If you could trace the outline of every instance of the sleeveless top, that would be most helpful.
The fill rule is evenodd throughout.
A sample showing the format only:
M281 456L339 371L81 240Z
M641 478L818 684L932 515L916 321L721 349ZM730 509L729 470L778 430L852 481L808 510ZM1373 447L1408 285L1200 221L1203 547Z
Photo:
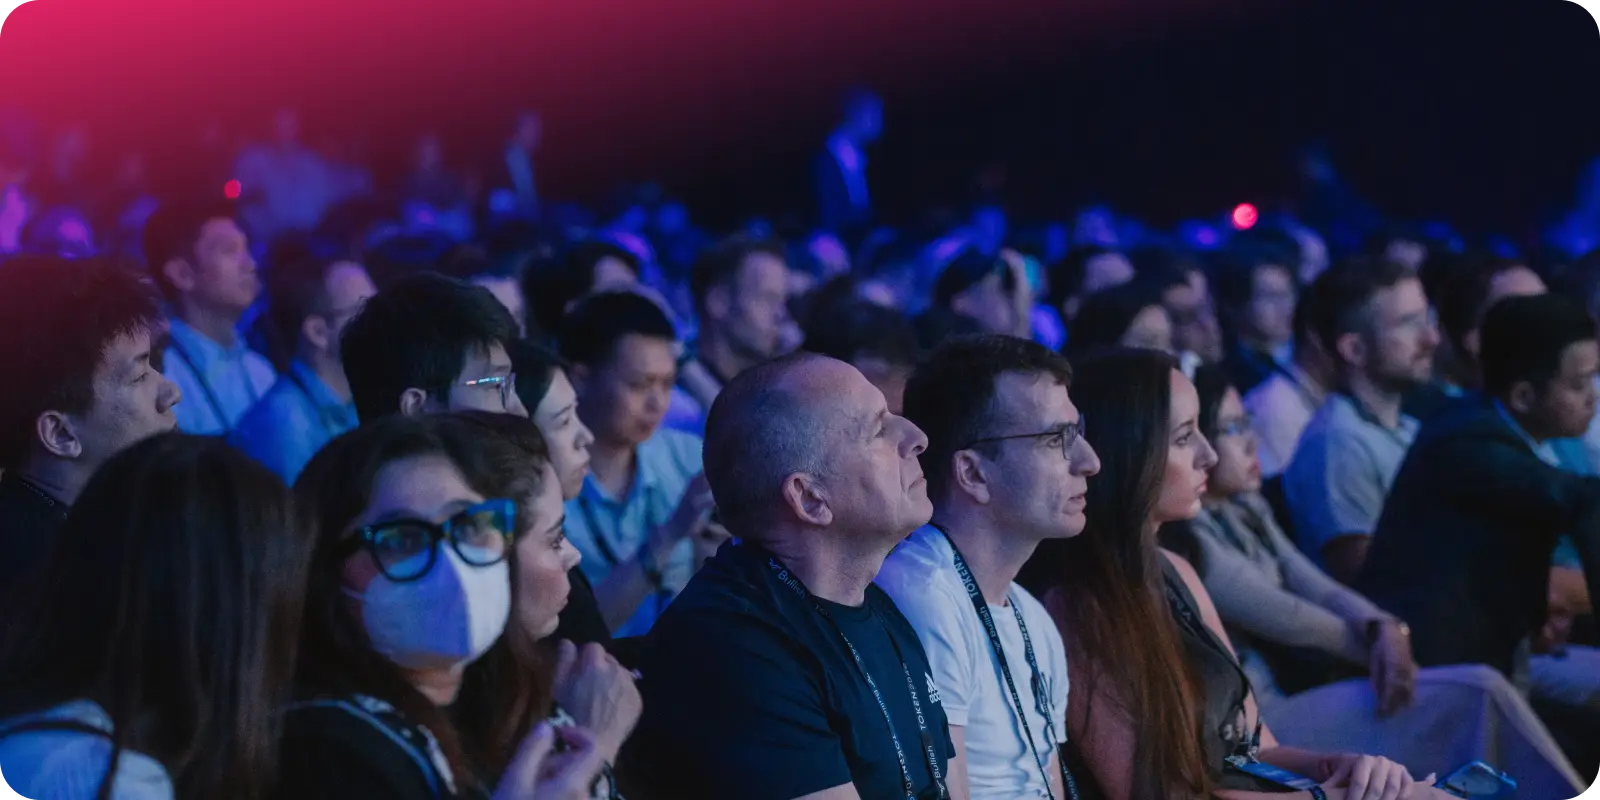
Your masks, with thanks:
M1201 685L1203 707L1200 724L1209 776L1218 788L1268 792L1287 792L1292 791L1239 771L1227 769L1225 759L1237 753L1245 754L1257 743L1258 725L1248 724L1244 703L1250 688L1248 679L1227 645L1206 627L1201 617L1198 604L1181 577L1167 559L1161 558L1166 599L1179 633L1180 642L1186 657Z

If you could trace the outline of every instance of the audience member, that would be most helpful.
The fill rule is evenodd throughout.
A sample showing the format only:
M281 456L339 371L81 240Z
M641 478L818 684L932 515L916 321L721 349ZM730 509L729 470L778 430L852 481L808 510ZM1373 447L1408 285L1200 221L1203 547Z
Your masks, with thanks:
M1095 244L1074 247L1061 261L1054 264L1049 268L1047 301L1065 323L1072 323L1086 298L1101 291L1130 282L1135 276L1133 264L1121 253Z
M524 735L500 775L489 774L490 753L473 751L449 716L467 667L484 655L505 630L513 606L507 557L518 530L513 499L486 496L465 477L485 474L482 433L432 417L388 416L339 436L315 456L296 484L297 497L317 519L298 676L299 698L286 713L279 796L286 798L459 798L488 796L495 785L494 798L587 797L605 757L591 735L579 729L540 725ZM505 709L525 708L534 676L523 673L514 693L498 698Z
M313 230L329 210L342 198L340 180L336 167L301 142L300 116L295 109L283 108L273 113L271 141L245 147L234 164L233 179L239 181L241 217L249 233L259 241L271 241L282 233Z
M978 324L979 331L992 334L1025 335L1029 332L1031 303L1026 279L1018 265L1005 257L985 255L976 248L969 247L960 251L942 268L933 287L932 308L970 318Z
M1352 754L1316 753L1279 745L1258 712L1254 696L1201 581L1186 561L1157 547L1156 530L1163 523L1192 518L1201 510L1207 472L1218 456L1199 429L1196 391L1170 355L1129 349L1079 361L1072 394L1084 418L1108 431L1097 450L1103 469L1088 485L1085 533L1077 537L1043 542L1025 569L1023 583L1040 595L1065 640L1073 689L1068 695L1066 755L1073 774L1090 787L1089 794L1113 799L1209 795L1216 790L1231 790L1227 797L1245 798L1292 790L1236 767L1229 757L1260 761L1319 783L1327 797L1442 797L1388 759Z
M1063 798L1078 796L1060 765L1057 747L1065 738L1068 677L1064 644L1043 605L1013 581L1040 541L1075 536L1083 530L1084 491L1100 463L1081 433L1083 422L1068 393L1072 370L1065 359L1039 344L1021 338L993 335L948 340L916 370L907 388L906 418L927 433L929 443L921 458L934 508L932 523L915 531L886 561L876 580L914 627L927 655L954 746L948 777L953 796L1007 800L1028 796Z
M883 105L880 96L866 90L855 90L845 98L842 121L828 139L812 168L819 211L818 218L823 227L840 232L864 227L872 221L873 213L868 179L866 149L881 136L883 124Z
M1387 493L1418 428L1417 421L1401 412L1403 394L1432 377L1432 356L1439 339L1419 280L1399 265L1388 261L1361 259L1333 267L1326 275L1325 295L1309 325L1337 365L1340 390L1330 394L1305 429L1284 475L1284 490L1300 548L1332 576L1347 584L1353 582L1363 563Z
M712 497L701 473L700 441L697 436L661 427L676 374L673 350L676 340L672 324L654 303L634 293L610 292L591 296L578 304L563 322L559 338L562 354L570 363L580 419L595 437L590 447L589 473L579 494L568 503L568 534L584 558L584 568L608 625L618 637L644 634L693 574L696 547L714 547L708 523Z
M246 239L227 206L207 205L192 206L162 205L146 224L143 247L147 266L171 307L171 335L164 357L164 372L191 400L176 409L180 429L199 434L226 434L271 387L277 377L268 359L249 348L238 332L239 322L259 296L261 282Z
M1215 281L1217 300L1228 342L1224 363L1234 384L1242 391L1249 391L1279 371L1289 362L1296 294L1294 271L1297 261L1294 253L1264 246L1238 248L1226 257Z
M1076 356L1109 347L1131 347L1174 352L1174 339L1171 319L1157 292L1142 283L1127 283L1097 292L1086 299L1069 327L1067 353Z
M506 346L515 339L515 320L489 290L426 271L401 278L371 297L347 324L340 340L342 360L358 415L364 422L399 413L410 415L447 410L478 410L528 415L515 391L515 376Z
M1548 290L1539 275L1521 263L1499 259L1477 260L1466 257L1456 259L1453 273L1442 277L1436 290L1428 294L1437 312L1441 339L1435 358L1434 380L1407 395L1403 411L1423 421L1442 408L1448 401L1480 388L1479 343L1481 322L1488 309L1505 297L1543 294Z
M931 508L917 458L927 441L913 424L888 412L885 400L857 371L842 362L807 354L782 359L744 371L718 397L707 420L706 467L722 519L741 540L723 547L661 618L647 640L642 669L645 712L635 737L638 785L680 797L798 798L948 797L947 780L953 750L930 663L912 627L872 579L894 546L929 519Z
M113 456L92 478L29 584L7 605L5 637L0 654L0 767L11 790L35 798L264 798L276 779L281 707L288 698L305 595L311 528L297 518L288 488L271 473L215 439L166 433Z
M278 345L279 378L272 388L242 417L230 436L234 444L291 483L314 453L334 437L355 426L359 420L340 356L340 338L342 331L376 289L363 266L352 261L309 258L278 264L268 273L269 317Z
M639 284L642 266L638 257L626 249L610 241L595 239L581 242L573 246L560 258L537 263L524 273L522 291L527 300L527 330L539 332L547 337L555 335L562 318L578 300L593 293L628 289Z
M563 501L570 501L579 495L589 472L590 450L595 438L578 415L576 394L567 376L568 365L552 350L524 341L510 343L508 350L514 370L521 377L516 390L547 445L549 461L557 476ZM560 624L553 638L581 644L611 642L610 630L596 602L592 585L581 568L575 567L568 571L570 590L567 603L560 613Z
M1212 363L1220 362L1225 356L1222 334L1210 294L1208 280L1200 264L1189 256L1167 249L1144 249L1130 254L1138 274L1137 281L1157 290L1171 318L1174 344L1179 353L1191 353L1201 361Z
M779 242L738 235L717 243L702 254L691 271L690 284L700 324L694 354L684 365L680 392L699 407L673 421L673 427L698 434L704 428L704 412L724 385L743 370L782 354L786 350L785 331L793 324L788 315L788 273L783 246ZM708 380L688 381L691 374Z
M181 391L160 373L162 324L156 290L140 274L100 259L68 260L55 257L19 257L0 266L0 357L0 369L12 383L0 398L0 594L36 569L56 531L92 474L117 452L149 436L174 429Z
M1315 321L1328 317L1327 305L1337 283L1325 270L1298 296L1293 317L1294 332L1292 358L1259 385L1246 394L1243 401L1258 439L1260 467L1264 478L1279 476L1293 459L1303 431L1326 399L1329 388L1335 385L1337 377L1332 353L1318 338Z
M1560 469L1547 440L1581 433L1593 416L1600 359L1594 322L1582 308L1556 295L1509 298L1489 309L1480 335L1485 398L1441 414L1428 424L1405 461L1376 529L1376 539L1361 584L1367 594L1412 624L1416 656L1422 664L1486 663L1511 676L1520 673L1527 641L1544 638L1542 649L1561 651L1561 636L1539 636L1555 609L1547 605L1551 558L1558 536L1572 534L1593 598L1600 573L1600 480ZM1535 693L1576 706L1600 707L1600 654L1590 648L1568 647L1562 655L1533 658L1530 675Z
M892 413L901 413L906 384L916 360L917 344L913 330L903 315L877 305L858 300L823 309L817 325L808 331L802 349L851 364L884 395Z
M490 495L508 497L516 503L516 543L507 553L513 605L504 635L463 674L461 693L451 710L472 750L484 753L490 772L499 773L510 762L520 741L542 719L559 728L576 724L591 732L606 764L592 796L604 800L614 796L615 782L610 767L638 718L641 703L632 675L595 643L581 649L562 641L551 660L539 643L559 641L558 615L568 599L568 574L578 574L579 553L565 540L562 489L538 426L516 415L462 411L442 423L478 428L480 457L462 464L468 484L481 487ZM537 684L532 692L517 690L530 677Z
M1219 455L1209 472L1203 510L1188 526L1196 553L1188 557L1213 600L1264 716L1274 719L1274 731L1281 742L1314 749L1382 752L1415 768L1448 770L1479 758L1510 772L1528 796L1554 796L1579 789L1575 772L1531 708L1504 676L1482 664L1416 669L1406 624L1324 574L1282 533L1262 495L1254 437L1237 393L1221 369L1207 364L1196 372L1200 428ZM1368 678L1321 684L1336 670L1317 671L1306 663L1320 656L1368 670ZM1164 543L1178 529L1161 531Z

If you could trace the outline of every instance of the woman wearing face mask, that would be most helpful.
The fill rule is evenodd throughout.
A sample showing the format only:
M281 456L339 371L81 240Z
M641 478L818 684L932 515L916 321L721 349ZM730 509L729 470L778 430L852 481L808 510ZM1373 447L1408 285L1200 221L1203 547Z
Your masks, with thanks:
M607 764L591 795L599 799L619 798L610 767L643 709L632 675L598 644L579 646L562 640L556 648L541 647L557 633L557 615L568 602L568 575L573 574L581 555L565 538L562 488L540 430L529 420L512 415L464 412L450 416L481 431L480 457L464 467L487 469L482 474L466 473L466 481L494 495L516 499L519 532L516 545L508 554L514 603L506 631L489 651L467 668L454 712L464 736L493 772L503 768L523 736L541 719L559 727L579 725L591 732ZM532 677L536 692L518 691ZM521 698L521 702L508 705L508 698Z
M1255 437L1239 396L1221 367L1206 365L1195 373L1201 430L1219 454L1209 473L1203 510L1191 521L1163 527L1161 538L1186 555L1201 576L1244 666L1264 713L1278 722L1278 735L1304 748L1360 748L1384 753L1415 768L1445 771L1480 758L1514 775L1526 797L1551 797L1582 790L1575 772L1525 700L1499 672L1483 665L1460 665L1419 670L1412 659L1405 625L1365 598L1324 574L1282 532L1260 492L1261 480ZM1290 648L1312 651L1370 671L1370 679L1337 682L1286 696L1281 679L1299 664Z
M305 593L310 527L296 520L290 491L269 471L213 437L163 434L116 455L96 472L72 509L43 567L6 607L0 656L0 767L10 788L29 798L150 800L266 797L277 767L278 709L287 697Z
M486 798L562 798L585 798L603 760L591 737L580 729L540 726L522 739L500 776L488 774L483 753L469 752L449 715L466 667L485 653L502 633L512 609L507 554L514 545L516 507L512 499L487 496L464 477L489 470L475 463L483 446L482 433L450 419L393 417L363 426L334 440L315 457L296 483L298 496L318 518L321 529L313 553L299 675L301 697L287 713L282 794L286 798ZM523 699L509 695L502 701L513 707Z
M1109 431L1094 442L1103 467L1088 489L1087 528L1080 536L1042 546L1021 577L1024 585L1043 599L1065 638L1073 692L1069 693L1067 754L1091 795L1118 800L1216 796L1237 800L1286 794L1292 790L1227 765L1228 757L1255 758L1321 784L1315 791L1299 791L1296 796L1380 800L1442 796L1395 763L1370 756L1317 753L1280 746L1261 719L1249 687L1203 586L1188 564L1157 547L1157 529L1164 522L1190 518L1200 511L1208 471L1217 456L1198 427L1198 399L1172 357L1152 351L1118 350L1075 363L1073 399L1092 430Z

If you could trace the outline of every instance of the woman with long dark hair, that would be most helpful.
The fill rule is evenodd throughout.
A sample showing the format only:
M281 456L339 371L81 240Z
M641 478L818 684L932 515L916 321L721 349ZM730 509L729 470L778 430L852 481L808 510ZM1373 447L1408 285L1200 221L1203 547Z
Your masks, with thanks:
M465 476L486 474L492 468L480 460L487 441L482 429L448 416L385 418L336 438L313 459L296 483L297 494L319 521L320 531L313 550L298 682L301 696L289 709L284 744L283 798L481 798L542 800L586 797L603 760L592 738L580 729L539 726L519 739L514 754L491 767L487 753L472 750L450 717L466 669L500 639L513 609L507 557L517 542L516 502L473 486ZM532 704L520 695L500 698L508 709ZM524 683L512 685L517 693L535 690Z
M277 766L278 712L288 695L305 592L311 528L296 517L290 491L276 476L218 439L173 433L145 440L112 458L93 475L55 539L45 565L6 607L0 663L0 768L11 787L26 797L59 799L260 798L266 796Z
M1069 761L1090 778L1088 791L1114 800L1222 796L1235 800L1291 791L1227 765L1228 757L1254 758L1321 783L1326 797L1373 800L1418 797L1432 791L1390 760L1368 756L1316 754L1279 746L1264 723L1202 584L1187 563L1157 547L1156 533L1161 523L1191 518L1200 511L1208 471L1218 458L1198 426L1198 402L1193 386L1168 354L1139 350L1114 350L1075 363L1074 397L1103 466L1087 495L1087 526L1081 536L1041 546L1021 580L1044 601L1065 637L1072 686L1068 705Z
M520 416L479 412L462 412L448 416L481 429L483 436L478 459L463 465L466 480L489 494L511 498L517 505L517 544L507 553L513 601L505 632L486 654L467 667L453 714L470 748L479 753L491 773L505 768L521 739L543 719L560 728L580 724L592 733L607 765L592 795L597 798L619 798L610 767L642 712L641 699L631 674L597 643L578 647L564 640L553 648L543 646L557 634L558 615L569 600L569 577L582 557L565 538L563 489L538 425Z

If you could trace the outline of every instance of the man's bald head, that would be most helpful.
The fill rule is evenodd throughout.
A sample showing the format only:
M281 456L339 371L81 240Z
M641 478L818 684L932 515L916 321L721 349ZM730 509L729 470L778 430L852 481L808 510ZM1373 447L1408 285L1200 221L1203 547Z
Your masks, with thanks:
M707 415L704 443L704 470L723 522L737 537L758 538L762 528L771 523L783 506L780 488L787 477L799 472L821 477L826 468L825 456L829 422L827 394L852 368L840 361L812 354L799 353L765 363L741 372L720 392Z

